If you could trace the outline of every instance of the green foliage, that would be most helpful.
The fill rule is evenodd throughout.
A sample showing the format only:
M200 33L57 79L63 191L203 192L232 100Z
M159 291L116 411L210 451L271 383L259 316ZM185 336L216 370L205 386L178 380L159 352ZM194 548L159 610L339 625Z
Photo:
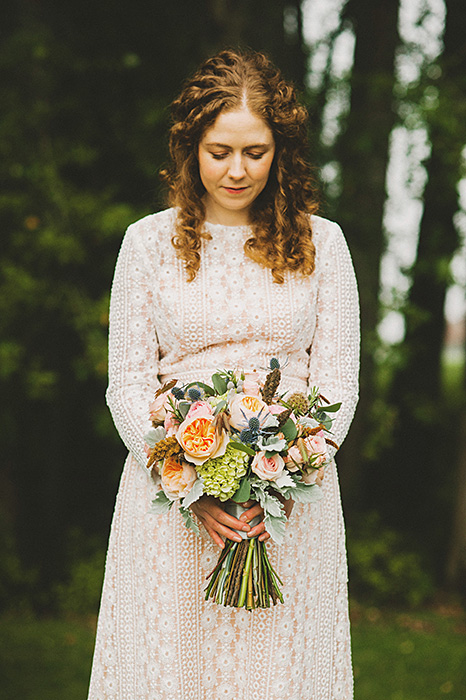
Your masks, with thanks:
M403 535L382 525L378 516L374 513L366 516L361 516L357 525L348 530L348 556L350 575L350 591L356 598L375 605L396 605L416 607L424 603L433 592L433 578L426 568L421 556L417 553L408 549Z
M0 611L17 612L28 612L31 607L31 601L37 577L35 571L25 569L21 562L17 552L16 542L12 531L11 524L4 511L0 508Z
M56 585L55 590L57 608L62 614L83 616L97 614L101 593L104 569L105 557L105 550L98 550L72 563L68 582Z

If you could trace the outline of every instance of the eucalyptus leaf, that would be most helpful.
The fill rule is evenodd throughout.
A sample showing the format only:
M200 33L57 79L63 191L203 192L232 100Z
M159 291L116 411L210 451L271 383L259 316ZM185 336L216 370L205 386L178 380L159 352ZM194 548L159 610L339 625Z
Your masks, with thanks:
M227 390L227 383L223 377L220 374L216 373L212 376L212 382L214 386L216 393L221 395L225 393Z
M288 419L281 428L281 432L283 433L285 438L288 443L292 441L297 437L298 433L296 425L292 419L288 417Z
M184 522L185 526L189 529L194 530L195 534L199 535L199 529L198 525L194 519L191 512L187 509L183 507L180 507L179 510Z
M186 401L180 401L178 405L178 409L183 418L184 419L189 411L189 408L190 410L192 404L190 402Z
M198 477L188 494L184 497L183 502L183 508L185 509L195 502L203 495L204 491L204 484L202 479L199 475Z
M157 514L163 514L168 513L171 508L173 504L173 501L169 499L166 495L163 490L162 490L157 493L156 497L152 501L151 512Z
M325 406L325 412L336 412L340 409L341 405L341 402Z
M186 388L188 389L193 386L201 388L205 393L207 396L211 396L215 395L215 393L214 389L210 386L202 382L198 381L196 382L192 382L188 384Z
M215 407L213 413L215 415L216 415L227 406L227 401L225 400L221 400Z
M244 476L241 481L238 489L232 497L231 500L232 500L238 503L243 503L250 499L251 488L250 483L248 477Z
M235 449L240 450L254 457L256 453L252 448L241 442L236 440L230 440L229 445Z

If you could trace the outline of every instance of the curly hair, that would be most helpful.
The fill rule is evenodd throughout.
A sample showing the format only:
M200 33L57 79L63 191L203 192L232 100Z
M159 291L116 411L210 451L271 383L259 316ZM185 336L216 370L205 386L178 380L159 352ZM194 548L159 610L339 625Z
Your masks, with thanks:
M224 50L206 61L185 85L180 95L172 104L172 124L169 143L172 166L161 173L170 185L169 204L178 208L176 231L172 241L179 257L184 261L189 282L194 279L199 268L202 239L211 239L210 234L204 229L205 211L203 197L205 190L199 174L198 159L198 148L205 131L212 126L220 112L239 109L245 105L254 114L262 118L272 131L275 142L275 154L266 186L253 203L250 212L252 235L246 242L244 248L247 256L261 265L271 269L274 281L282 284L287 270L311 274L315 266L315 255L310 216L317 211L317 202L308 164L303 155L307 149L307 111L297 100L293 87L283 79L278 69L262 54L254 52L243 53L231 50Z

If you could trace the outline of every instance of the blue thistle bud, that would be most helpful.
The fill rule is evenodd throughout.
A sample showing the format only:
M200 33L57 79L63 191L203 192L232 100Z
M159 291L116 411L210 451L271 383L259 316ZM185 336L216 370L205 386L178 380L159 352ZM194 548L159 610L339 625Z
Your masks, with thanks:
M182 389L178 387L174 387L171 391L172 395L178 400L182 400L184 397L184 393Z
M260 421L258 417L254 416L253 417L249 419L249 430L253 432L257 432L260 428Z
M278 359L274 357L275 358L271 358L270 363L270 368L271 370L280 368L280 363Z
M250 443L253 441L254 437L251 431L247 428L242 430L240 434L240 438L241 442L246 443Z
M188 395L192 401L196 401L200 400L201 396L201 393L198 388L192 387L188 389Z

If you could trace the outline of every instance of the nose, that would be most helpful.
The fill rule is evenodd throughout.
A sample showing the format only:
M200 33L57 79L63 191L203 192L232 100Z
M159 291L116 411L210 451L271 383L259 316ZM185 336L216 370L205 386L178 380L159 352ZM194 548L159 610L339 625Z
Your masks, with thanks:
M244 178L245 173L245 169L242 154L237 154L232 157L230 161L229 167L229 171L228 173L231 178L236 180Z

